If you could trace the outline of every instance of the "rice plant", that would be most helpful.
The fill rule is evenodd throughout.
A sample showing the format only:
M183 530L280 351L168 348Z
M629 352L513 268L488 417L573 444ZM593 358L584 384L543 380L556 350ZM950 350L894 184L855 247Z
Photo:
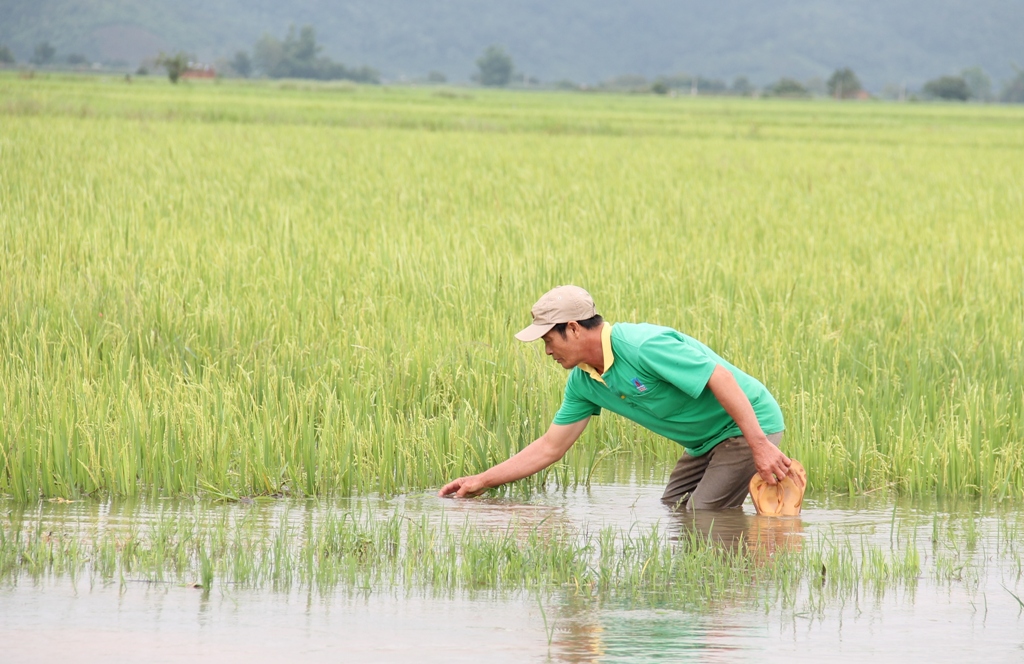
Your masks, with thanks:
M559 403L564 375L534 347L512 341L537 296L557 283L584 284L608 320L670 324L701 339L767 384L780 401L788 424L784 448L806 465L814 492L1024 496L1024 188L1024 116L1019 108L867 105L483 92L441 97L426 90L324 86L124 84L107 78L1 76L0 93L0 492L21 501L92 495L324 496L434 487L508 457L543 431ZM657 482L681 451L674 445L611 415L599 418L561 464L521 484L523 490L636 477Z

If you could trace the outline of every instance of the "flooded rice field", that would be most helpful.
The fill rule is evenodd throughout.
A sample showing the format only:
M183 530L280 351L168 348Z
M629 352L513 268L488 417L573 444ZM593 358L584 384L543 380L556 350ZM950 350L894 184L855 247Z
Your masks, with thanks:
M608 661L854 661L871 655L882 661L1024 661L1023 517L1016 505L911 500L877 497L807 499L800 518L770 519L756 516L752 507L721 513L674 514L659 503L661 487L621 484L515 497L447 501L427 493L329 501L264 500L228 503L171 500L45 503L30 507L0 503L0 635L4 662L56 661L240 661Z

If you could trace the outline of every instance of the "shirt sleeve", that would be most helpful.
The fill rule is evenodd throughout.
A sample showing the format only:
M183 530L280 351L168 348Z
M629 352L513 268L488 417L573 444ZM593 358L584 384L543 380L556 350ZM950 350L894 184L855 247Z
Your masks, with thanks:
M600 407L580 395L576 389L577 381L581 379L578 371L574 370L567 381L561 406L554 417L553 423L559 425L573 424L591 416L600 415L601 411Z
M642 368L670 383L692 398L697 399L704 390L717 364L716 360L698 343L680 334L663 333L646 340L639 349L639 363Z

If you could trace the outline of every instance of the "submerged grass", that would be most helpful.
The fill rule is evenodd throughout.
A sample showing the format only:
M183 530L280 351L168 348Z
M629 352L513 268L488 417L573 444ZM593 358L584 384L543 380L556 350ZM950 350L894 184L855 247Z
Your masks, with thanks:
M903 533L891 547L844 535L793 537L769 530L726 544L696 530L675 530L661 526L590 529L511 522L504 528L487 528L440 519L368 512L281 510L274 519L260 518L260 509L245 515L194 509L162 511L126 524L110 521L56 523L29 515L10 513L0 529L0 580L8 584L27 579L64 578L87 584L170 583L223 590L262 589L280 591L303 589L316 593L406 591L445 595L467 592L531 592L636 604L763 605L770 607L821 609L860 595L877 596L899 589L912 591L923 576L937 582L972 586L988 564L1019 570L1022 553L1017 525L1009 520L996 526L1001 547L976 554L958 551L956 565L943 553L922 554L916 533ZM1022 580L1003 576L1012 589ZM953 543L952 533L944 533L943 541Z
M769 385L788 420L784 447L808 468L812 490L857 493L889 488L901 493L1024 497L1024 188L1024 114L1016 108L818 104L472 92L472 98L437 97L425 90L280 90L265 86L124 85L102 80L0 77L6 103L0 116L0 492L21 501L96 494L327 495L433 486L504 459L543 431L558 405L565 376L539 350L511 341L538 295L557 283L588 286L607 319L670 324L702 340ZM524 484L564 486L637 474L655 480L681 452L678 447L611 415L596 420L563 462Z

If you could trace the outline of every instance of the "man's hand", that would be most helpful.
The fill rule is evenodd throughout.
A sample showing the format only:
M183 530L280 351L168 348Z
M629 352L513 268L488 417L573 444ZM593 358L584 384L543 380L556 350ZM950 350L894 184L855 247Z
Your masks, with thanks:
M750 443L751 451L758 473L764 481L770 485L774 485L783 480L789 473L789 468L791 464L791 460L766 438L758 443ZM801 481L798 475L794 474L794 481L798 483Z
M479 474L473 476L461 477L445 485L438 493L438 497L475 497L485 492L489 487L485 485Z

